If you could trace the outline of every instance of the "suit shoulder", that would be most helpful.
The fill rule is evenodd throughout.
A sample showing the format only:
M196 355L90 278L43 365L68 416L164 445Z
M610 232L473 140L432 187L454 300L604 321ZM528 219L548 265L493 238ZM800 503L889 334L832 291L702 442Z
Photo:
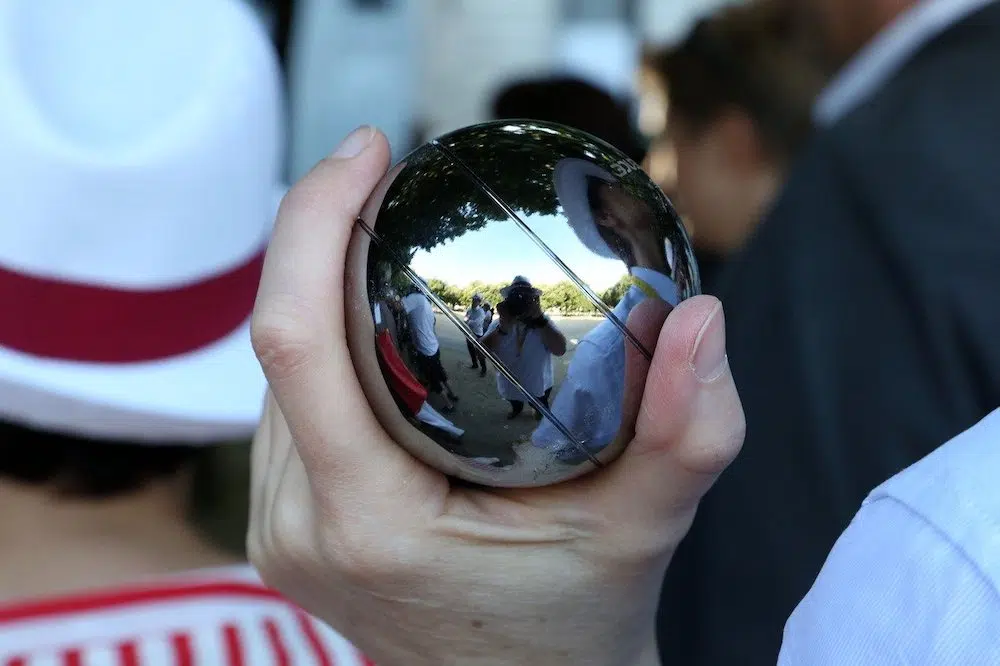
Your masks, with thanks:
M949 166L948 156L968 152L982 159L1000 161L1000 153L989 149L1000 134L1000 30L974 26L941 37L912 58L908 64L879 91L831 130L830 147L843 158L870 163L886 160L896 164L931 161Z

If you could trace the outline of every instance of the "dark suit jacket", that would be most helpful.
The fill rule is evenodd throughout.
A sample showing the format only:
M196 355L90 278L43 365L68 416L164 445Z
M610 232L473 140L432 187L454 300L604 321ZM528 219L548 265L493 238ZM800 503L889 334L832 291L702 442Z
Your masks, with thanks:
M819 132L797 165L779 201L744 252L728 269L718 291L726 306L731 364L747 413L748 430L743 453L707 496L666 577L659 621L661 652L667 666L774 666L785 620L811 585L832 546L871 489L971 425L1000 404L1000 4L994 3L925 45L881 91L833 127Z

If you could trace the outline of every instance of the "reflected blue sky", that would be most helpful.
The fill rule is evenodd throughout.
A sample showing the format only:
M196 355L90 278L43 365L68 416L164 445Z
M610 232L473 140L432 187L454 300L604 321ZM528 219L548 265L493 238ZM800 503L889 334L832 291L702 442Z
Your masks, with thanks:
M439 279L457 286L464 286L476 280L488 283L508 282L516 275L523 275L536 284L551 284L567 279L561 269L512 221L490 223L486 228L466 235L435 248L430 252L421 250L414 256L411 266L424 280ZM531 216L525 220L538 237L594 290L600 292L614 285L626 272L625 265L620 261L603 258L588 251L560 216Z

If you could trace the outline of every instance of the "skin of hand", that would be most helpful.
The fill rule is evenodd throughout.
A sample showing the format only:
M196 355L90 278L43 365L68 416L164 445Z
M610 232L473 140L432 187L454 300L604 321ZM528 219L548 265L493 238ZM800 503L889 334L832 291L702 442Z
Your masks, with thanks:
M540 329L542 342L551 354L557 357L563 356L567 350L567 340L561 331L550 321L547 325Z
M251 522L247 543L249 556L266 582L341 632L379 666L469 665L614 666L657 663L654 624L661 579L675 549L686 533L702 496L737 454L743 439L744 417L725 355L724 320L719 302L708 296L687 300L649 329L656 352L636 393L634 438L625 453L607 468L570 482L537 489L478 489L461 486L419 462L389 438L365 399L346 342L345 297L345 261L359 211L389 165L389 146L381 134L364 127L349 137L339 152L318 164L284 199L269 247L252 322L252 343L270 384L262 422L254 441Z
M547 325L539 329L542 342L548 351L555 356L560 357L566 353L567 349L567 342L565 337L550 320ZM540 302L540 299L536 296L532 301L525 313L518 319L522 322L529 322L545 315Z
M511 329L516 321L516 318L512 317L509 311L506 307L499 307L497 311L499 322L499 327L506 332L510 332Z
M528 308L522 316L521 319L526 321L540 317L544 315L544 313L540 302L540 298L536 296L532 299Z

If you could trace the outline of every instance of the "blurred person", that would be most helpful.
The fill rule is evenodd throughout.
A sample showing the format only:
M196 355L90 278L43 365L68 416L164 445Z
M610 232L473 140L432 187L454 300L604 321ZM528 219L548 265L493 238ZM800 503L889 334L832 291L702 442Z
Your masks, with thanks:
M673 149L676 165L675 199L686 216L693 220L693 241L699 249L723 258L741 249L779 193L790 166L812 132L811 107L825 80L824 71L806 57L788 11L780 2L766 1L731 7L699 22L680 46L657 54L652 60L669 90L669 117L666 137Z
M85 3L11 0L0 11L0 31L7 47L0 54L0 195L5 205L0 256L0 427L0 662L13 665L118 663L123 664L361 664L361 658L347 642L261 583L252 567L210 541L189 519L196 474L214 447L252 435L267 387L250 345L249 320L266 244L279 198L282 145L280 75L267 36L249 8L231 0L91 0Z
M797 30L823 45L829 63L842 66L813 108L817 130L796 160L784 190L740 253L719 278L716 294L726 303L730 361L749 421L745 452L707 496L667 575L660 620L661 646L675 663L693 666L733 663L754 666L773 663L786 618L812 584L828 552L870 489L923 457L1000 405L1000 310L991 306L1000 277L1000 202L995 180L1000 168L1000 80L1000 4L980 0L788 0L788 11L800 12ZM931 590L914 590L910 608L898 597L877 598L892 580L874 580L857 570L858 580L870 585L886 626L845 627L842 616L811 615L817 633L871 634L876 644L911 621L916 628L955 607L934 601ZM948 650L970 658L902 658L893 663L984 663L942 636ZM875 520L890 542L911 527L913 517ZM948 581L953 559L925 562L924 576ZM866 585L842 586L845 607L855 607ZM813 662L809 663L880 663L876 658ZM846 655L865 647L862 639L842 646ZM889 647L885 655L911 654Z
M629 108L606 91L588 82L572 77L543 77L514 82L500 89L492 101L492 118L496 120L512 119L527 119L558 123L584 131L614 146L635 162L641 163L645 155L645 149L632 123Z
M670 199L674 200L676 181L676 156L673 144L666 132L669 115L669 99L667 85L660 69L661 48L645 45L641 50L639 67L636 74L637 100L637 124L648 145L645 155L641 164L644 171L651 177Z

